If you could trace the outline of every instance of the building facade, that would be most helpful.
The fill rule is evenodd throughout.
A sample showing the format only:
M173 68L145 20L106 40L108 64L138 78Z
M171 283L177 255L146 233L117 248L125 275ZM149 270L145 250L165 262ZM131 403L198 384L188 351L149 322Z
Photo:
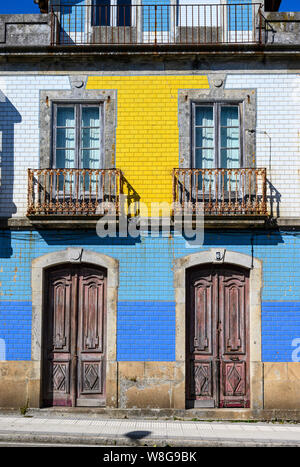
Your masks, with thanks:
M299 154L300 76L298 15L265 11L264 4L231 0L210 2L173 0L139 2L66 0L60 2L40 1L41 15L0 15L0 124L1 146L0 227L0 407L44 406L189 409L210 410L232 409L238 416L260 415L266 409L300 410L300 161Z

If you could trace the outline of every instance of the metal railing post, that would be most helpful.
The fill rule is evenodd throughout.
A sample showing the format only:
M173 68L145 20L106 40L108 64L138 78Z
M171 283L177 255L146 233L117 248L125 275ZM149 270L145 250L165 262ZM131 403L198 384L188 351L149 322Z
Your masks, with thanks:
M155 5L155 44L157 44L157 5Z

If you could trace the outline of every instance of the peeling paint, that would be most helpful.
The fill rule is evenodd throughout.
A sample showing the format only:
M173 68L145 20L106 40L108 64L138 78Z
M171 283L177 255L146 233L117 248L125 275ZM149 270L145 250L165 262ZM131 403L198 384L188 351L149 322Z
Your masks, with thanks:
M17 275L18 269L16 266L14 270L15 273L13 277L13 281L16 282L17 278Z

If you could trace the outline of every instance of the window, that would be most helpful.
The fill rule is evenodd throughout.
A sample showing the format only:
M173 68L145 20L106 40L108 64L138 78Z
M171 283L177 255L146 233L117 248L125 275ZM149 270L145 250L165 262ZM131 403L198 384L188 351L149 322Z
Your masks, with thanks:
M217 103L211 104L201 104L193 103L193 122L192 126L193 134L193 146L192 164L194 168L200 168L204 169L209 168L238 168L242 166L241 119L240 104L234 104Z
M98 169L103 167L102 154L102 128L103 126L102 105L92 104L54 104L54 129L53 134L54 138L53 151L53 166L56 168Z
M117 0L117 26L131 26L131 0Z
M157 32L166 32L170 30L171 19L170 16L176 12L170 6L170 0L148 0L143 3L142 13L143 19L143 31L148 33L156 31Z
M253 24L253 12L256 5L252 5L251 1L246 0L245 2L238 0L227 0L228 11L227 16L228 31L241 31L246 32L252 30Z
M95 26L109 26L110 24L110 0L93 0L92 17L92 25Z
M131 26L131 0L93 0L92 17L92 26Z

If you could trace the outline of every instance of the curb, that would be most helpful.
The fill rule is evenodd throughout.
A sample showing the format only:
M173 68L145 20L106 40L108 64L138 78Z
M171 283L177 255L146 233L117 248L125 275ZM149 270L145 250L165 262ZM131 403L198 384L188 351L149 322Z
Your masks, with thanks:
M223 422L246 422L257 423L261 422L266 423L272 422L273 423L279 422L288 423L300 423L300 409L288 409L290 410L274 409L255 410L249 409L238 409L234 410L230 409L190 409L186 410L182 409L141 409L133 408L129 409L113 408L74 408L57 407L53 408L28 408L26 415L29 416L56 417L63 418L77 416L75 417L87 416L93 418L123 419L178 420L184 421ZM20 409L0 407L0 415L20 415Z
M103 447L107 446L112 447L117 447L121 446L126 447L180 447L300 447L300 442L292 441L284 441L243 439L243 440L209 438L203 439L198 439L167 438L145 438L142 440L129 439L125 437L120 437L116 439L114 436L89 436L82 434L78 435L62 434L43 434L23 433L6 433L2 432L0 435L0 442L5 443L39 444L73 446L72 445L96 446Z
M26 415L31 416L69 417L76 416L84 416L113 419L129 419L176 420L188 421L191 420L212 422L249 422L256 423L263 422L267 423L269 422L300 423L300 409L280 410L281 409L263 410L240 409L236 410L226 409L209 410L197 409L139 409L133 408L129 409L87 408L59 408L28 408ZM20 410L4 408L0 408L0 414L7 415L20 414Z

